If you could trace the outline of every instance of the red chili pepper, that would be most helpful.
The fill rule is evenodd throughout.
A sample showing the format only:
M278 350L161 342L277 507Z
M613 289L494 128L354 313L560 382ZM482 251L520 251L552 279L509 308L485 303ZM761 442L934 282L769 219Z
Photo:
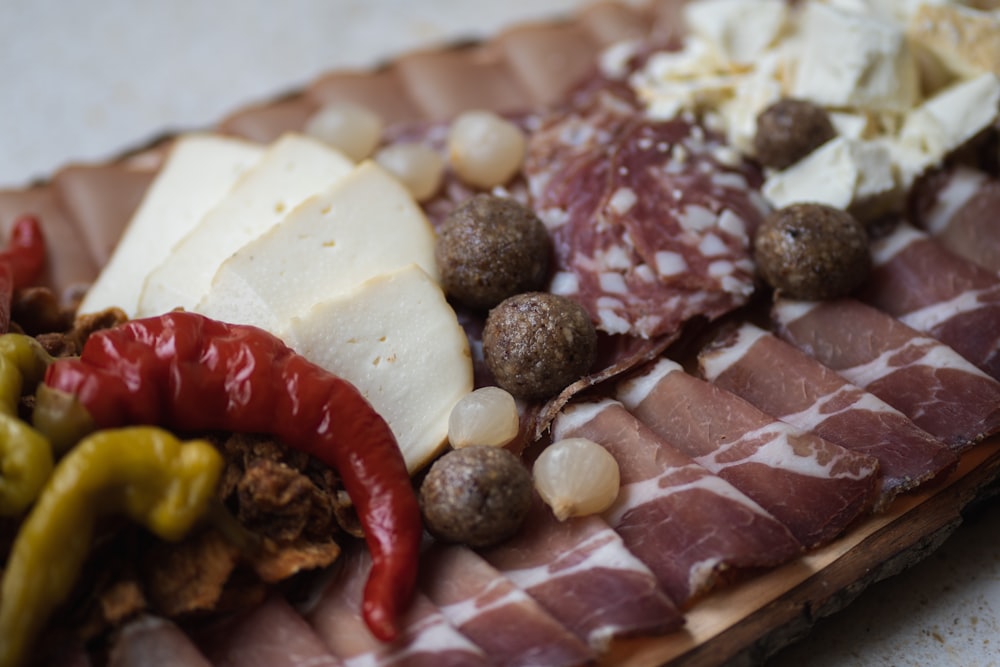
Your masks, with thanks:
M155 318L135 320L90 336L79 359L61 359L49 366L44 382L52 388L76 395L99 428L135 424L155 424L182 430L221 430L270 433L292 447L308 452L337 470L357 510L374 562L365 590L363 616L374 635L388 641L398 635L397 620L411 598L415 585L422 526L417 500L402 456L387 424L350 383L327 372L297 354L272 335L254 327L225 324L193 313L174 312Z
M13 295L16 289L28 286L37 281L44 266L46 255L46 245L39 221L33 216L24 216L15 221L12 227L7 247L0 252L0 334L6 333L9 329Z

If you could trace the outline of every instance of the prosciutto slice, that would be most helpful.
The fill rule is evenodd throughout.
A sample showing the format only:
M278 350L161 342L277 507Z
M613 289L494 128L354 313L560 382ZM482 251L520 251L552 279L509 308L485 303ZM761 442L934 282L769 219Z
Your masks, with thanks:
M372 563L366 549L354 548L346 551L341 558L337 576L324 591L318 603L308 614L309 621L328 647L342 660L345 667L464 667L483 667L492 664L483 652L452 626L436 606L421 594L417 594L406 613L401 637L389 645L372 636L360 614L363 589Z
M149 616L142 616L123 627L113 643L108 660L109 667L144 667L150 665L169 665L179 667L211 667L211 664L190 639L172 622L159 617Z
M551 616L534 600L474 552L464 547L434 544L425 553L421 561L421 588L455 627L486 653L496 665L515 667L558 667L590 664L596 658L592 650Z
M606 399L598 402L570 405L557 419L554 426L554 438L584 437L603 445L619 463L622 485L616 502L604 515L632 551L655 572L662 586L679 605L685 606L720 584L748 570L775 566L799 554L802 547L787 529L756 503L722 479L670 446L640 422L616 401Z
M620 384L617 396L638 418L669 443L743 492L785 525L805 547L810 548L829 541L871 508L876 495L878 465L875 458L848 450L773 418L737 396L687 373L676 363L664 358L643 374Z
M846 381L843 377L772 334L752 324L744 325L720 337L698 355L701 375L715 384L744 398L765 412L804 430L811 431L831 442L877 458L882 473L876 509L885 508L898 493L912 489L949 471L957 464L957 455L940 442L918 427L903 414L872 394Z
M482 556L506 577L536 600L560 622L599 653L605 651L613 639L624 637L658 635L679 629L683 624L683 616L659 586L656 577L650 569L626 547L621 538L604 520L596 516L583 517L560 522L536 495L534 507L518 534L500 545L481 552Z
M342 663L334 657L305 620L281 596L273 595L256 608L217 626L198 638L199 647L216 667L341 667Z
M940 172L922 184L918 191L918 198L912 214L916 225L931 234L950 251L995 273L1000 272L1000 232L997 228L997 218L1000 211L1000 181L970 167L959 165L947 171Z
M944 342L992 377L1000 380L1000 277L990 271L954 255L931 237L907 225L900 225L893 233L873 244L874 272L859 295L862 300L896 317L909 326Z
M943 343L918 332L879 310L851 298L826 302L800 302L779 299L771 310L777 333L783 338L855 384L866 389L906 415L920 427L958 452L1000 430L1000 384Z

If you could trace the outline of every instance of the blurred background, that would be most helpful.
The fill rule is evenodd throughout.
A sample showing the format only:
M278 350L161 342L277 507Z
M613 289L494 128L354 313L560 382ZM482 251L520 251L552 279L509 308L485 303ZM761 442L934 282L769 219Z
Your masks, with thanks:
M19 187L47 176L66 162L105 160L167 132L207 127L236 108L290 92L329 69L370 67L409 50L491 35L508 24L568 14L590 0L212 0L172 0L160 3L125 0L0 0L0 188ZM870 588L854 605L821 624L807 640L779 654L772 664L784 667L861 665L1000 665L1000 506L995 500L974 513L946 545L914 569Z

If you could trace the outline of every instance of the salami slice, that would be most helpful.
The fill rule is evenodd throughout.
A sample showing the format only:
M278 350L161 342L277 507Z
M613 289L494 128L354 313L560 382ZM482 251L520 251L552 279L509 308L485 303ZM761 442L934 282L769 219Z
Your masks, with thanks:
M584 96L585 101L549 120L530 138L525 170L533 206L549 229L555 248L556 270L549 289L573 298L586 307L600 331L653 338L678 331L685 322L697 316L715 318L745 303L754 288L754 270L748 242L767 208L757 191L761 174L718 136L690 117L654 122L635 110L630 100L610 88Z

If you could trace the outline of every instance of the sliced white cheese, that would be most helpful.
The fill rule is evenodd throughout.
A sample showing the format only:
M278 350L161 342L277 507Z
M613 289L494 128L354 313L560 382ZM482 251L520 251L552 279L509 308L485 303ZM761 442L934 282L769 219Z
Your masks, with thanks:
M151 270L166 259L172 246L194 228L204 215L223 199L244 172L255 164L265 151L262 147L242 140L207 134L192 134L180 137L173 146L165 162L124 231L116 249L80 305L80 313L93 313L112 307L119 307L131 317L136 315L142 285Z
M353 291L315 305L303 315L292 319L289 343L298 352L323 368L353 383L388 423L398 441L410 471L414 472L432 459L446 443L449 415L457 401L471 391L473 383L472 364L467 337L437 283L418 266L410 265L392 273L380 275L362 284Z
M168 257L151 272L146 281L139 299L138 314L142 316L156 315L178 307L193 309L205 294L218 267L239 248L274 225L299 203L347 175L353 169L353 163L341 153L317 140L295 134L287 134L271 145L255 166L244 174L220 203L203 217L197 225L174 246Z
M805 5L801 22L801 55L792 88L792 95L826 107L894 111L904 111L913 106L920 94L918 68L901 26L894 22L880 19L869 13L856 12L840 7L810 1Z
M259 326L281 336L290 319L301 314L314 304L346 291L377 275L415 262L436 280L437 269L434 253L435 236L431 226L404 186L374 162L366 161L341 180L291 211L281 222L241 248L220 266L205 297L196 305L195 310L220 320Z

